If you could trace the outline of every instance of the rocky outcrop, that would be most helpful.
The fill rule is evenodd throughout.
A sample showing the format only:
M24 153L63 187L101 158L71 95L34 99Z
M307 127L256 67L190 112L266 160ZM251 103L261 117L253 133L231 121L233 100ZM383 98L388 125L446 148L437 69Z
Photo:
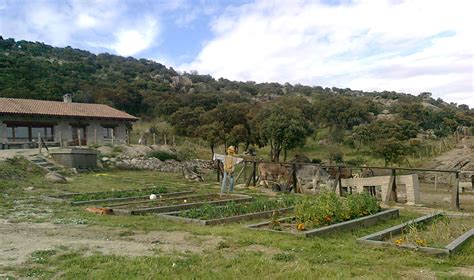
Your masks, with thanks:
M50 172L45 175L45 180L52 183L67 183L67 178L60 174L56 172Z

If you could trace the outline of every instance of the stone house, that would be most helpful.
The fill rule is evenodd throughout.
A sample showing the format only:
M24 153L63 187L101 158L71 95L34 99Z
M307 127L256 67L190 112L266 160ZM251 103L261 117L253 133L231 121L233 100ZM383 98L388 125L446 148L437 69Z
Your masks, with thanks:
M120 143L125 144L128 140L129 131L132 123L138 120L136 117L106 105L101 104L73 103L71 95L67 94L64 98L64 102L8 98L0 98L0 149L25 148L33 148L38 146L38 141L42 140L49 146L77 146L111 144Z

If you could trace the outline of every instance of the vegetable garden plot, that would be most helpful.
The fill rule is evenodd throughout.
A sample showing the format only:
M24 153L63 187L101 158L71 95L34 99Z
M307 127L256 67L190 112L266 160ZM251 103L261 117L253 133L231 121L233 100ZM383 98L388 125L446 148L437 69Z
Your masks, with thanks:
M138 209L154 207L170 205L175 205L179 204L192 203L204 201L210 201L219 200L233 198L229 195L221 195L214 193L210 194L204 194L186 195L168 198L168 197L159 196L155 199L149 199L145 201L128 202L124 203L118 203L103 205L111 208L118 209L122 208L125 209Z
M358 242L375 246L392 246L405 249L420 251L427 254L438 255L447 255L460 249L464 243L474 236L474 217L470 216L459 216L447 215L441 212L424 216L410 221L372 234L358 239Z
M281 233L307 237L320 236L329 234L343 230L353 230L362 227L368 227L389 219L394 219L399 217L399 209L387 209L375 214L359 218L320 227L308 229L301 223L297 223L297 217L294 216L280 219L271 219L273 220L247 226L251 229L264 230Z
M136 215L150 213L161 213L177 211L199 207L205 204L216 205L221 205L232 201L241 202L249 201L253 199L251 196L245 195L229 194L225 195L215 194L208 194L204 195L199 195L182 197L170 199L158 199L144 203L130 204L125 205L123 204L115 206L110 206L114 214L131 215Z
M295 197L284 197L286 198L272 199L257 198L253 201L239 204L233 201L225 204L221 206L206 204L198 208L191 209L172 213L160 214L160 217L172 220L198 224L203 225L212 225L229 223L255 219L262 218L267 218L273 215L278 215L285 214L292 211L295 201Z
M47 197L57 200L61 200L65 202L68 202L72 205L78 205L91 204L112 202L125 201L143 200L147 200L151 194L161 195L163 197L170 197L192 193L194 191L187 191L171 192L168 188L161 186L163 187L155 187L139 189L134 189L98 192L80 193L60 194L62 195L51 196Z
M307 237L322 235L342 230L351 230L360 227L365 227L373 225L381 221L398 217L399 213L398 209L381 210L375 198L365 193L349 195L347 198L342 198L333 193L324 193L318 197L310 199L310 198L297 203L294 210L295 216L280 219L274 216L272 220L248 226L251 229L255 229L272 231Z

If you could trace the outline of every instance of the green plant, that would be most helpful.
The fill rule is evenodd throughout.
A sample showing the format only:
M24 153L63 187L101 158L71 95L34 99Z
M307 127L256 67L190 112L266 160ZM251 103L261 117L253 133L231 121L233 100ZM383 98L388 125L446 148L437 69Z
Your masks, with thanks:
M180 213L179 216L189 218L207 220L245 214L279 209L293 206L298 198L291 196L284 196L276 199L258 198L251 202L239 204L233 201L221 206L212 205L206 204L198 208L188 210Z
M281 224L279 220L280 214L279 216L278 212L273 212L271 217L270 228L274 230L281 230Z
M149 158L157 158L162 161L171 160L178 160L178 156L176 154L166 151L153 151L147 154L148 159Z
M375 198L366 193L352 194L346 197L340 197L333 192L323 192L317 197L308 197L295 205L295 210L296 222L299 224L304 224L306 228L311 228L323 225L327 225L352 219L376 213L380 210L380 206Z
M291 261L295 259L294 255L289 254L285 253L276 253L272 258L273 260L287 262Z

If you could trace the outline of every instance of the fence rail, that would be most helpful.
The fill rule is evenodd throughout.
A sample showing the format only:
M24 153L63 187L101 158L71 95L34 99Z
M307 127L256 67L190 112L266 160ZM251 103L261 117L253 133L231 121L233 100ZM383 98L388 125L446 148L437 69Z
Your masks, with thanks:
M298 169L302 166L313 166L332 171L336 173L335 179L338 185L342 186L341 180L343 171L348 169L353 170L363 170L367 169L372 170L387 170L387 176L390 176L390 180L389 191L392 198L394 192L396 196L397 185L396 187L397 176L401 176L401 174L396 174L403 171L416 172L431 172L452 174L453 179L450 179L452 186L452 192L450 202L451 209L460 209L459 190L459 178L460 174L465 172L458 169L443 169L421 168L397 167L365 166L324 165L323 164L307 163L275 162L260 160L244 160L242 169L238 172L235 180L236 184L243 177L240 175L244 174L243 178L245 186L247 187L251 185L256 186L260 178L257 170L259 164L263 163L272 164L278 164L287 168L290 170L290 177L288 181L291 182L295 191L298 182L297 173ZM220 160L216 160L215 163L217 176L216 177L218 182L222 179L223 169L223 165ZM435 177L435 191L439 182L437 182L438 174ZM342 187L339 187L340 195L342 195ZM248 172L248 168L252 169Z

